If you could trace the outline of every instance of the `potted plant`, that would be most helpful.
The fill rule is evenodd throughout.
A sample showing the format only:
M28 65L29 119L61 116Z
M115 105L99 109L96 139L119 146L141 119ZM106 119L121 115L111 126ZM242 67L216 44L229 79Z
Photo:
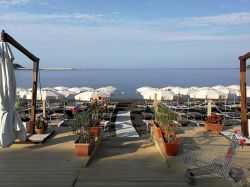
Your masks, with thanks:
M211 115L206 117L206 121L204 127L205 131L210 132L214 132L218 133L222 131L223 125L223 117L214 113Z
M48 124L46 119L42 117L38 117L35 122L35 132L38 134L45 134L47 130Z
M175 156L177 155L180 143L179 139L177 136L177 130L178 126L176 122L175 124L176 116L173 114L172 114L170 110L166 108L165 107L164 113L165 114L160 117L160 123L162 127L163 139L163 146L167 155L170 156Z
M168 116L169 110L165 107L162 105L158 105L157 110L155 112L154 129L154 131L158 138L163 138L162 133L166 131L166 125L165 125L168 121L169 120Z
M90 109L89 108L88 112L90 123L90 131L94 133L96 137L99 137L100 131L100 126L99 128L100 122L100 113L101 103L97 101L92 103Z
M89 115L86 113L79 113L75 115L74 119L71 120L69 124L69 127L72 132L77 136L76 140L74 143L75 150L77 155L80 157L85 157L89 155L90 155L92 149L95 141L93 133L92 134L89 130Z
M169 123L166 131L163 136L164 140L163 144L167 155L170 156L175 156L177 155L180 144L179 137L178 139L176 131L177 129L177 124L173 123Z

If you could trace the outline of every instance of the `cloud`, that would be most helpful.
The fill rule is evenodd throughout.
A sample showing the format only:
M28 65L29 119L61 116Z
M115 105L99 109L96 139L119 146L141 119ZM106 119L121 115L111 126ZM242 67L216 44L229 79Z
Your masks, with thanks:
M235 24L239 24L250 23L250 12L242 12L238 13L224 14L215 16L199 17L186 18L182 20L178 20L182 22L182 23L194 25L218 25Z
M29 38L30 34L33 33L33 41L40 37L44 38L48 41L56 42L59 41L67 42L71 43L73 40L75 44L84 45L96 46L105 44L106 45L133 45L133 43L140 44L138 45L145 44L147 45L152 44L168 44L172 43L195 42L235 42L250 41L250 34L244 34L232 35L234 34L221 35L189 33L181 32L169 32L156 30L152 30L140 28L129 28L125 26L116 27L112 27L82 26L61 25L43 24L36 24L34 25L25 25L19 26L15 25L5 25L6 30L18 34L19 37ZM24 34L27 33L27 36Z
M89 21L94 22L99 21L104 17L107 15L101 14L90 14L78 13L60 14L55 13L51 14L31 14L23 12L18 12L20 13L8 13L1 15L0 20L7 21L49 21L55 21L66 20L73 21L71 20Z
M114 12L109 14L93 14L77 12L78 13L61 13L41 14L37 14L22 12L16 12L14 13L5 13L0 16L0 20L25 21L58 21L62 20L75 21L75 20L79 21L100 22L100 21L107 24L110 23L119 25L120 24L126 24L143 26L149 26L153 25L158 26L180 26L187 27L187 26L191 27L215 25L216 26L220 25L225 26L225 25L246 24L250 24L250 12L243 12L217 15L213 16L195 17L171 18L166 18L154 20L144 20L122 19L119 13ZM0 1L0 5L8 2L8 4L17 4L26 3L31 0L15 0L11 1Z
M27 3L31 1L32 0L0 0L0 7L7 7L11 6L22 5Z
M144 20L132 21L131 23L137 24L140 25L146 25L153 26L151 25L158 26L165 26L172 25L176 27L195 27L202 26L200 27L207 26L217 26L236 25L249 24L250 22L250 12L240 12L238 13L224 14L212 16L194 17L173 18L166 18L155 20Z

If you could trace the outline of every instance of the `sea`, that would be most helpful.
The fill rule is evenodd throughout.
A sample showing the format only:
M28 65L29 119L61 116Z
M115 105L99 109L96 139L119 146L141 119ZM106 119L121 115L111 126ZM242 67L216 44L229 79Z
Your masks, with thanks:
M138 99L142 98L141 95L136 92L136 89L143 86L147 86L159 88L170 86L177 86L184 87L199 86L197 87L210 86L223 85L225 86L235 84L240 84L240 70L237 68L168 68L164 69L89 69L67 70L39 70L39 87L53 87L57 86L78 87L89 86L87 87L97 88L109 85L117 87L120 91L112 96L113 98ZM28 88L32 87L32 70L16 70L15 72L17 83L17 87ZM250 79L248 76L247 79L250 85Z

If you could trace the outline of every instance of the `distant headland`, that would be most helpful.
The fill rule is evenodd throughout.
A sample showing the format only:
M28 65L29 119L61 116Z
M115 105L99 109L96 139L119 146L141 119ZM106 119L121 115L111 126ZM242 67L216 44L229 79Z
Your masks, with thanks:
M13 66L15 70L32 70L32 68L23 67L22 65L15 63L13 63ZM39 70L77 70L74 68L39 68Z

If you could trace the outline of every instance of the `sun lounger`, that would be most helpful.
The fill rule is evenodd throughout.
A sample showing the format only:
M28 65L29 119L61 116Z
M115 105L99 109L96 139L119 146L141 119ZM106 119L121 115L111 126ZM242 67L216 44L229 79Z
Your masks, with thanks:
M107 120L107 118L110 122L112 117L113 117L113 113L103 113L101 119Z
M114 112L114 111L116 107L116 105L108 105L107 108L108 111Z
M145 111L146 110L146 106L144 105L137 105L138 110L141 111Z
M49 123L50 126L55 126L59 127L66 121L64 120L51 120Z

